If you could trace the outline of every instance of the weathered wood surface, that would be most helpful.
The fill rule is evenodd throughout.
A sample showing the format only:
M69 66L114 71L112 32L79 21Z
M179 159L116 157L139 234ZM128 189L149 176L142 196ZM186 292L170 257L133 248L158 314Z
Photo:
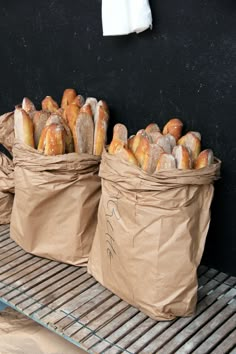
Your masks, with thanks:
M161 354L176 353L180 354L191 353L199 354L210 353L235 353L236 343L236 278L216 270L201 266L198 270L199 282L197 311L194 316L167 322L158 322L151 319L113 294L98 283L86 272L86 268L79 268L33 256L25 252L10 239L8 226L0 226L0 299L50 329L56 332L91 353L106 353L110 354L127 353L156 353Z

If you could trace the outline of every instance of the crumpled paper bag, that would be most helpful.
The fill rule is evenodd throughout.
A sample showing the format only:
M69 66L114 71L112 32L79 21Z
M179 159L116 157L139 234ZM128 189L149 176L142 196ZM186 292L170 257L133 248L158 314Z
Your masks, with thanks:
M97 222L97 210L101 192L101 184L98 172L100 161L100 157L92 155L73 153L55 156L45 156L36 150L16 140L13 150L15 173L15 196L12 214L10 232L11 238L15 241L26 251L38 256L74 265L82 265L86 264L93 239Z
M13 203L14 197L14 175L13 162L4 154L0 152L0 224L8 224L10 221Z
M148 0L102 0L102 18L103 34L104 36L125 35L134 32L139 33L144 31L149 28L152 28L152 15L150 7Z
M10 113L6 113L0 116L0 144L1 144L11 153L12 153L12 149L14 142L14 136L15 138L14 131L14 112L8 112Z
M102 179L102 193L98 213L98 223L88 263L88 272L94 276L97 281L130 304L136 307L152 318L158 320L171 320L178 316L189 316L194 313L197 299L197 268L200 262L203 252L210 221L210 208L214 191L213 182L219 177L220 161L206 168L197 170L167 170L152 176L114 155L110 155L104 151L100 168L100 175Z

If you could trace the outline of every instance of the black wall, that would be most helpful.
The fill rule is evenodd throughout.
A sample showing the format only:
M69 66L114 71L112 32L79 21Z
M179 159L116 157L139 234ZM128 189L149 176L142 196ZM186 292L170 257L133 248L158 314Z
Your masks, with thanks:
M45 95L51 95L59 101L65 87L74 87L82 94L106 99L111 109L112 117L111 123L121 122L127 124L131 134L151 121L155 121L162 126L170 117L178 116L184 121L186 130L199 130L203 136L203 147L211 147L222 162L222 180L216 183L216 191L212 209L212 220L207 242L203 263L236 275L236 235L235 231L236 163L235 124L236 44L235 33L236 5L235 0L167 0L163 1L151 0L154 22L154 29L139 35L134 34L123 37L102 37L100 0L42 0L35 2L27 0L1 0L0 23L0 42L1 46L0 65L0 113L12 110L15 104L19 103L23 96L29 96L37 105Z

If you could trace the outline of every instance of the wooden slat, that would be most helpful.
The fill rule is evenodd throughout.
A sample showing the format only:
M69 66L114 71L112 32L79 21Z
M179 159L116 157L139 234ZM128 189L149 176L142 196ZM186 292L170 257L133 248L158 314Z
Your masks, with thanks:
M30 317L67 338L81 344L84 349L92 353L116 354L121 353L133 354L144 353L155 353L176 354L195 353L202 354L217 350L216 354L226 347L228 352L233 352L236 309L236 288L236 278L211 268L200 266L198 270L198 304L196 314L191 317L161 322L155 321L120 299L98 283L87 273L85 268L74 267L27 254L9 238L9 228L5 228L2 232L0 227L0 296L9 304L15 307Z
M75 296L75 291L77 295L81 288L87 287L91 284L91 280L89 274L84 273L80 276L76 276L74 273L71 278L70 276L66 279L59 282L63 285L55 291L54 287L50 286L33 297L41 303L36 303L26 308L25 307L25 312L30 315L34 313L34 316L39 319L45 316L61 305ZM69 280L72 278L74 280Z
M236 328L235 330L236 322L236 314L232 317L226 322L209 337L205 340L205 342L194 351L194 354L199 354L211 352L213 354L223 354L228 352L226 351L233 349L236 344ZM224 339L223 341L221 340Z

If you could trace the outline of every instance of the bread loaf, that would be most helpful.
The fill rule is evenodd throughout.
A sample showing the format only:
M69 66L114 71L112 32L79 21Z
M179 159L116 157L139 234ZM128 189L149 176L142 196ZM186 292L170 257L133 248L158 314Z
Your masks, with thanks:
M65 152L68 153L74 152L74 142L73 138L72 133L69 127L65 121L60 115L56 113L52 113L48 119L46 123L46 126L48 126L52 124L56 124L61 125L64 127L65 133Z
M77 94L75 90L73 89L67 88L69 89L65 89L63 93L61 104L61 108L64 109L71 103L72 103L75 98L76 98Z
M183 169L183 170L187 169L191 169L192 165L192 163L189 152L187 148L181 145L176 145L178 146L175 146L172 153L175 158L176 162L176 165L178 169Z
M92 112L94 119L95 119L96 108L97 104L98 103L96 98L90 97L88 97L85 102L86 104L90 104Z
M150 142L147 136L141 133L140 136L140 141L138 146L134 154L140 166L142 167L145 161L145 157L148 152L150 149Z
M117 150L117 148L122 147L127 147L127 142L128 132L126 126L122 124L119 123L115 125L113 129L113 138L109 146L108 151L111 154L115 154Z
M129 149L125 147L120 145L121 146L117 146L117 148L115 154L119 156L122 160L123 159L132 164L138 166L138 163L132 151Z
M14 114L14 123L15 137L24 143L34 148L34 142L33 127L33 123L28 114L21 108L16 108Z
M25 97L24 96L22 103L22 110L23 108L26 113L30 113L36 111L36 109L33 103L29 98Z
M73 132L75 151L80 154L82 153L93 154L94 136L94 124L93 120L91 107L89 104L85 104L80 110Z
M131 149L131 151L135 154L136 151L140 143L141 139L142 136L146 136L148 139L148 136L144 129L142 129L138 131L135 136L130 139L129 138L128 145L129 149Z
M152 123L148 125L145 129L145 130L147 133L148 134L155 132L160 132L160 130L159 126L155 123Z
M49 156L53 156L63 154L65 153L65 131L62 125L55 124L51 124L50 126L49 124L46 134L45 141L44 154Z
M171 154L172 150L172 149L169 136L165 135L161 136L157 139L156 144L160 146L164 151L166 153Z
M149 145L145 153L145 154L141 167L144 171L150 174L152 174L156 169L158 160L163 153L163 148L156 144L150 144L149 142Z
M160 170L164 170L175 169L176 167L176 162L174 156L170 154L164 153L160 156L160 157L157 164L156 171L157 172L162 171Z
M172 118L174 119L169 120L165 126L164 125L163 131L163 135L170 134L175 137L176 141L179 139L182 133L183 124L181 120L177 118Z
M35 111L34 115L33 116L34 137L35 146L38 147L39 142L42 131L50 115L50 113L45 111Z
M51 96L47 96L43 99L42 104L42 110L45 111L52 112L50 113L56 112L59 107L56 101L55 102Z
M213 151L211 149L207 149L205 150L204 150L200 153L195 162L194 167L196 169L205 168L203 167L209 166L214 163L214 158Z
M197 136L193 133L192 132L188 132L188 133L180 138L177 143L178 145L182 145L186 147L189 151L190 152L190 156L193 162L196 160L201 150L201 142Z
M109 117L109 112L107 104L103 101L99 101L97 105L96 104L96 109L94 118L95 130L94 137L94 141L93 154L99 156L101 156L104 147L106 143L107 136L107 132Z

